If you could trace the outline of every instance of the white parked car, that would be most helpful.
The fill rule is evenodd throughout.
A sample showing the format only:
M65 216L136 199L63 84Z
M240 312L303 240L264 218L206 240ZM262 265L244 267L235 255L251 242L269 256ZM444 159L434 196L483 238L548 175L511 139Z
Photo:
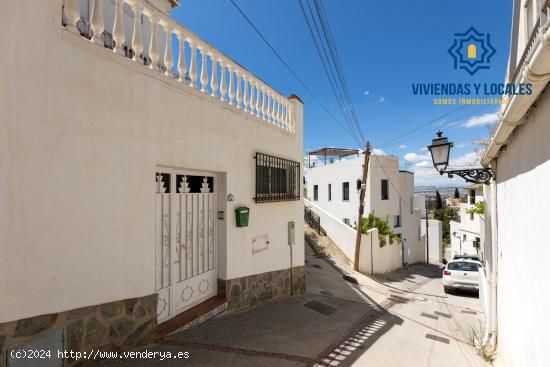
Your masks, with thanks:
M459 260L453 260L446 264L446 266L443 272L443 284L445 293L448 293L452 290L459 289L479 291L479 274L478 269L483 266L481 262L472 260L461 259Z

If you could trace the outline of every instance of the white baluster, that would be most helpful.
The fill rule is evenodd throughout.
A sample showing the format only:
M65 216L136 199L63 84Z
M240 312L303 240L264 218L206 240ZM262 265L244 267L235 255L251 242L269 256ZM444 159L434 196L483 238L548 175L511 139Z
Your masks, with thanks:
M67 19L67 23L66 28L73 33L80 34L76 26L77 22L79 21L81 16L80 13L80 0L65 0L64 12Z
M277 96L274 91L273 98L273 105L272 118L272 122L275 124L277 124L277 118L278 104L278 100Z
M115 14L113 30L113 38L115 42L115 47L114 51L115 51L119 54L124 55L123 45L125 41L124 21L123 16L124 18L123 7L123 0L116 0L115 7Z
M277 115L277 119L279 122L279 126L282 127L283 127L283 101L280 96L278 99L277 97L277 102L279 105L279 114Z
M176 35L178 39L179 43L178 65L178 67L179 81L183 82L186 81L187 66L185 58L185 38L183 34L181 33L177 33Z
M244 111L248 111L249 106L249 102L248 93L249 93L248 88L248 79L246 75L247 74L243 74L244 89L243 92L243 109Z
M208 52L205 46L201 44L200 48L201 54L201 70L200 77L201 87L200 91L204 93L208 92L207 91L206 86L208 81L207 60L207 52Z
M273 91L270 90L268 94L268 110L267 112L268 120L272 120L273 118L273 95L274 97Z
M164 60L164 64L166 67L165 75L168 76L172 76L173 74L173 69L172 71L174 64L173 60L172 37L172 27L169 23L165 26L165 30L166 42Z
M249 110L250 114L254 114L255 102L255 91L253 79L250 79L250 93Z
M143 50L143 33L142 29L141 20L143 9L143 0L134 0L132 4L132 8L134 15L134 25L132 43L132 48L134 52L133 60L137 62L140 60L140 56Z
M259 84L257 82L255 83L256 89L256 117L260 117L261 100L261 93Z
M228 93L228 98L229 96L228 102L229 104L233 104L234 96L233 75L233 69L231 65L229 64L228 63L229 81L228 86L229 84Z
M218 60L216 56L214 54L210 53L210 57L212 66L212 71L210 84L211 90L211 94L209 94L213 97L216 97L217 87L218 89L217 70L217 66Z
M277 125L277 117L278 107L278 103L276 95L274 95L273 98L273 113L272 120L273 124Z
M242 81L240 75L241 75L239 71L237 70L235 71L237 84L236 89L236 105L239 109L243 108L241 106L242 94L241 85Z
M226 73L226 68L225 63L224 61L220 59L220 100L225 102L225 96L227 89L225 81Z
M189 86L193 88L197 88L196 81L197 76L196 55L196 47L194 41L190 40L189 39L189 44L191 48L191 58L189 72L190 82Z
M158 21L155 15L150 15L151 31L151 38L149 50L148 55L151 60L151 65L150 63L149 68L154 69L158 69L159 53L158 42L157 31L157 27Z
M294 124L292 112L293 112L292 107L292 103L288 103L288 117L289 127L289 131L294 132Z
M266 90L268 89L262 86L262 117L266 120L268 120L266 113L267 109L267 95Z
M286 98L284 100L285 116L283 118L284 124L286 129L289 130L288 119L288 102Z
M102 39L101 35L104 30L104 22L102 8L102 0L94 0L93 2L92 11L90 19L90 25L93 32L92 42L102 45L103 47L104 43Z
M280 97L277 98L278 106L277 121L277 125L282 127L282 101Z

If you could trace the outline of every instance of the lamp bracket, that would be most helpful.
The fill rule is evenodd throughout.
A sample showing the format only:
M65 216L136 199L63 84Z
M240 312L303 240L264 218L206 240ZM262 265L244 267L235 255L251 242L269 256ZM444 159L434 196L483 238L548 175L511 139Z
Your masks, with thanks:
M446 173L450 179L451 178L454 177L455 174L463 178L467 182L483 184L489 184L491 178L493 173L492 168L472 168L474 169L455 170L451 170L445 171L446 170L441 170L438 172L442 175Z

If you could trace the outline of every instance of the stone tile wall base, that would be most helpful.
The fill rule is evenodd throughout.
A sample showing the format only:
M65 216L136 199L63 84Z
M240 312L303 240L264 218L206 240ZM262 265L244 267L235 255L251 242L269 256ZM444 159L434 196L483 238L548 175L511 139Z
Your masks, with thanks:
M222 295L226 296L228 304L228 313L244 310L250 308L267 301L276 298L290 295L290 268L281 270L269 272L238 278L228 280L218 279L218 292ZM305 266L299 266L292 269L292 275L293 281L292 288L295 295L305 293Z
M197 326L209 320L217 317L227 313L228 305L227 301L206 313L200 316L194 320L186 324L174 331L167 335L172 335L192 327Z
M143 297L128 299L51 314L38 316L0 324L0 367L6 366L6 352L15 348L24 346L28 343L41 338L55 330L64 330L66 351L84 352L92 350L117 351L126 349L152 341L155 336L157 325L157 293ZM79 362L74 360L67 360L67 365L71 366Z

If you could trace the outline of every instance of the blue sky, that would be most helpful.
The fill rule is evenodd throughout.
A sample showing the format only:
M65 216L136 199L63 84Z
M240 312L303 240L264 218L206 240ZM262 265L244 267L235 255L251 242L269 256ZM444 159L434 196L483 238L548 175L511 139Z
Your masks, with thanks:
M433 105L432 98L413 95L411 84L415 82L432 83L499 83L503 81L508 57L512 7L512 0L467 0L455 1L425 0L421 1L323 0L324 5L363 131L375 148L382 149L384 153L396 155L416 173L416 184L461 184L460 180L452 181L440 177L425 165L426 152L422 150L431 140L439 124L455 146L451 154L456 166L472 164L473 151L477 149L471 142L489 136L488 128L482 123L494 120L495 106L470 106L391 144L389 141L412 129L459 107ZM284 94L296 93L305 102L304 151L325 146L356 147L356 143L334 122L278 60L232 5L229 0L182 0L179 8L174 11L173 17ZM301 78L334 115L341 116L299 7L298 0L235 0ZM497 52L492 58L489 70L480 70L473 77L462 70L455 70L447 49L452 45L454 33L465 32L471 25L481 32L490 34L492 44Z

